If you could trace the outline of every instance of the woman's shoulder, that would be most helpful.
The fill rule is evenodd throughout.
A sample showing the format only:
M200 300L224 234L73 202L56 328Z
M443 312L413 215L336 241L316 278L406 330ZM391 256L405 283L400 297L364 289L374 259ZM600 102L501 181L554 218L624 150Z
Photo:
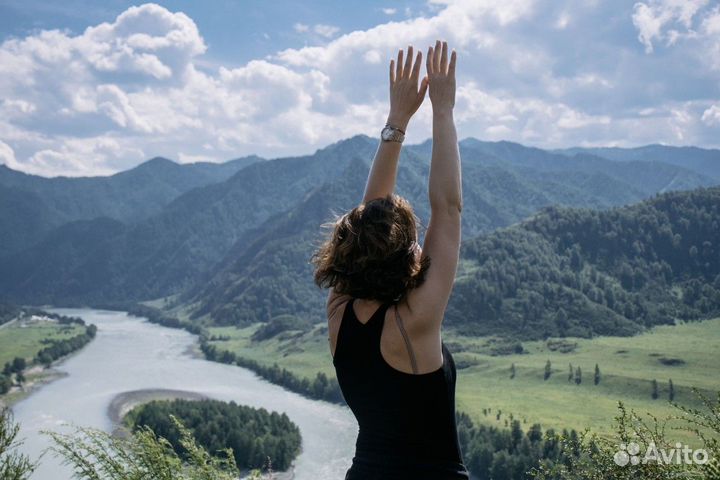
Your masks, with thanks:
M328 319L335 317L338 313L344 311L344 306L350 302L354 298L350 295L337 293L333 291L329 294L326 306Z

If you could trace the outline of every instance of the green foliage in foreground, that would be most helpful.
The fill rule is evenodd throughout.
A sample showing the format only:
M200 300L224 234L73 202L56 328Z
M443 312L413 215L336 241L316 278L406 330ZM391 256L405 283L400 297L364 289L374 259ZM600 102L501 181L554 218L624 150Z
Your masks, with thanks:
M558 436L562 451L576 451L578 455L568 456L561 462L542 461L539 467L530 472L534 480L626 480L643 479L664 480L691 479L720 480L720 391L715 402L696 391L705 407L701 410L675 405L680 413L664 420L648 415L648 419L643 419L633 411L628 411L620 401L616 419L617 436L611 439L600 437L587 430L578 437ZM707 462L702 464L689 461L693 456L684 454L671 434L666 427L691 431L702 444L689 447L695 449L703 449L707 454ZM668 460L663 460L663 454L670 456Z
M466 466L477 480L526 479L531 478L528 472L543 462L554 463L576 453L571 450L564 450L553 429L548 430L544 436L540 424L533 424L527 431L523 431L520 421L516 419L512 420L510 429L478 424L474 424L466 413L458 413L458 435ZM570 438L577 438L577 432L573 430L562 434Z
M98 430L77 428L73 434L62 434L55 432L46 432L53 440L55 444L52 449L56 454L64 459L65 463L73 468L75 479L83 480L236 480L240 474L230 450L225 450L221 457L213 456L196 442L189 430L173 417L176 426L180 434L180 442L187 453L184 459L176 453L169 441L157 435L148 428L141 428L134 435L127 439L120 439ZM263 479L259 471L253 471L250 479Z
M34 470L36 465L30 461L29 457L16 451L16 448L21 445L21 441L17 440L17 435L19 431L19 425L14 424L11 413L9 409L3 408L0 412L0 479L5 480L22 480L27 479Z
M178 426L178 420L188 428L197 443L210 452L223 451L230 449L236 463L243 468L262 468L270 458L273 469L281 471L287 470L300 450L301 438L299 429L288 417L285 413L269 412L262 408L258 409L247 406L213 400L202 400L196 401L178 399L171 401L153 401L140 406L129 413L128 420L135 431L150 428L157 435L166 438L183 459L189 454L183 444L182 430Z

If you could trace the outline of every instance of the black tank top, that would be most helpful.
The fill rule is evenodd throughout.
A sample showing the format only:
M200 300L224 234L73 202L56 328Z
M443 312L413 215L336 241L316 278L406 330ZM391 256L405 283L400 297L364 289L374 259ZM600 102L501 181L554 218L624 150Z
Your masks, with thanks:
M458 439L455 415L455 396L456 370L452 356L442 343L443 365L436 371L418 375L401 372L388 364L381 355L380 342L386 312L392 303L383 304L364 325L354 314L352 298L346 305L338 334L333 362L340 387L347 403L358 421L359 431L353 463L346 475L345 480L396 480L405 479L424 480L469 479L468 472L463 464Z

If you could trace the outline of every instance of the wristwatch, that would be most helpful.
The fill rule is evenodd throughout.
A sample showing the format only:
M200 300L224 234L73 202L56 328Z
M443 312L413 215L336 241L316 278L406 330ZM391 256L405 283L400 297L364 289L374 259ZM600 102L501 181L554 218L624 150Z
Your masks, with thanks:
M389 141L401 143L404 141L405 136L405 132L404 132L398 128L390 126L391 125L386 125L383 129L381 133L381 137L383 141Z

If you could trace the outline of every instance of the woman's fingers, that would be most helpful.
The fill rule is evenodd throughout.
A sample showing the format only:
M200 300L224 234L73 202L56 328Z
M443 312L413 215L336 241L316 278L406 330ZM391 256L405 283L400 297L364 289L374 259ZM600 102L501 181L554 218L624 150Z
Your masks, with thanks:
M403 74L405 78L409 78L411 74L412 70L413 54L413 48L412 46L408 46L407 55L407 57L403 71Z
M456 63L456 61L457 55L455 50L453 50L451 55L449 67L448 71L448 75L453 76L455 75Z
M448 47L447 42L443 42L442 45L442 50L440 66L440 71L443 73L447 73L448 61Z
M390 61L389 73L389 77L390 83L391 85L395 83L396 78L395 73L395 66L394 59Z
M428 52L426 62L426 66L427 74L429 75L434 73L433 56L434 52L432 46L430 46L428 50Z
M416 82L419 77L419 75L422 59L422 52L418 50L412 73L412 77Z
M396 68L396 79L398 79L402 78L403 58L403 51L401 48L398 53Z
M437 73L443 73L441 69L440 59L441 59L442 44L441 44L440 40L437 40L436 43L434 51L434 72Z
M426 76L421 80L420 90L418 94L420 99L423 99L427 91L429 84L429 80L428 76Z

